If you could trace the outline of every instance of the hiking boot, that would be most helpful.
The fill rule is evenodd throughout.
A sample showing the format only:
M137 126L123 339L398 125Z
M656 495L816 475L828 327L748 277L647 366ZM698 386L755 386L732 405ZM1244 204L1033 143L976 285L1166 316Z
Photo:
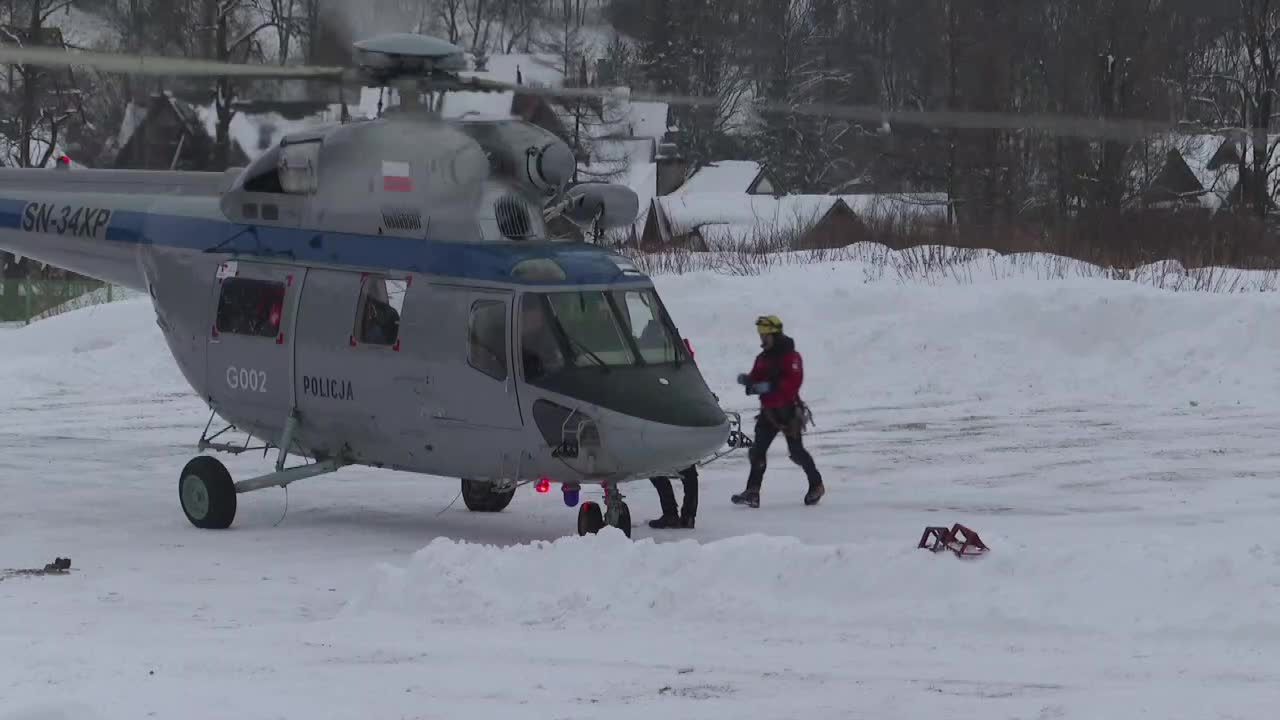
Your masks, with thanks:
M752 508L759 508L760 504L759 492L756 490L746 490L742 493L733 495L731 499L734 504L739 505L746 505Z
M804 497L804 503L809 506L817 504L824 495L825 491L824 485L821 483L816 484L810 487L810 488Z
M660 518L648 521L649 527L653 529L677 529L683 526L680 517L673 515L665 515Z
M680 521L679 527L685 529L695 529L695 519L693 515L682 514Z

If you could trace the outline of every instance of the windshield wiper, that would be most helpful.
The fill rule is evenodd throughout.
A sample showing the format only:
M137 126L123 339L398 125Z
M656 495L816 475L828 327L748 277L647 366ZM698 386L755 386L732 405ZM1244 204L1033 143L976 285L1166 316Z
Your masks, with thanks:
M581 342L566 332L564 335L574 349L579 351L579 355L585 354L590 358L598 365L608 371L609 367L598 355L587 347Z

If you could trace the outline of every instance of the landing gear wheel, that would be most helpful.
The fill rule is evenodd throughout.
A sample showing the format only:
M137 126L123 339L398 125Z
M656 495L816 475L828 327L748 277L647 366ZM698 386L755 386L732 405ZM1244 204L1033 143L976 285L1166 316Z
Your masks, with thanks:
M579 536L584 536L588 534L596 534L605 527L605 523L601 509L599 505L593 502L586 502L581 505L578 514L578 523L577 527Z
M237 506L236 488L229 472L217 459L207 456L200 456L193 459L184 467L179 479L179 498L184 512L191 523L200 529L225 529L231 525L235 517Z
M620 502L616 520L610 524L624 532L626 537L632 538L632 520L629 506L624 502Z
M515 493L514 489L504 492L496 492L491 489L491 483L461 479L461 486L462 498L469 511L495 513L504 510L511 502Z

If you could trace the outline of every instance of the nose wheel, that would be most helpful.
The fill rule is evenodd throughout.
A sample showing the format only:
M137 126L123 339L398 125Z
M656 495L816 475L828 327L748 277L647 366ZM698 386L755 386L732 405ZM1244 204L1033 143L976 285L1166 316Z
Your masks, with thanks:
M613 483L606 483L602 485L605 495L605 508L602 512L600 505L594 502L585 502L579 507L578 522L578 535L583 536L590 534L596 534L606 526L619 528L629 539L632 535L632 520L630 511L621 494Z

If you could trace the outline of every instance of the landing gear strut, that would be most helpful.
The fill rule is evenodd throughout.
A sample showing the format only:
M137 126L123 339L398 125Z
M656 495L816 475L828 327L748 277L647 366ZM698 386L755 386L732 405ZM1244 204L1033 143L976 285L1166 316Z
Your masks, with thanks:
M630 511L615 483L601 483L604 491L605 508L603 512L597 503L587 502L580 505L578 520L578 535L583 536L597 533L607 525L620 529L629 539L632 535L632 521Z
M350 463L340 457L289 468L284 466L297 424L297 417L291 414L286 423L274 472L237 482L233 481L231 475L221 462L211 456L197 456L184 467L179 479L179 497L182 508L188 519L194 526L204 529L226 529L233 523L237 507L237 494L273 487L284 487L298 480L334 472ZM228 427L212 437L202 437L199 446L201 450L210 449L236 454L259 449L266 451L267 447L252 448L213 442L216 437L233 428Z

